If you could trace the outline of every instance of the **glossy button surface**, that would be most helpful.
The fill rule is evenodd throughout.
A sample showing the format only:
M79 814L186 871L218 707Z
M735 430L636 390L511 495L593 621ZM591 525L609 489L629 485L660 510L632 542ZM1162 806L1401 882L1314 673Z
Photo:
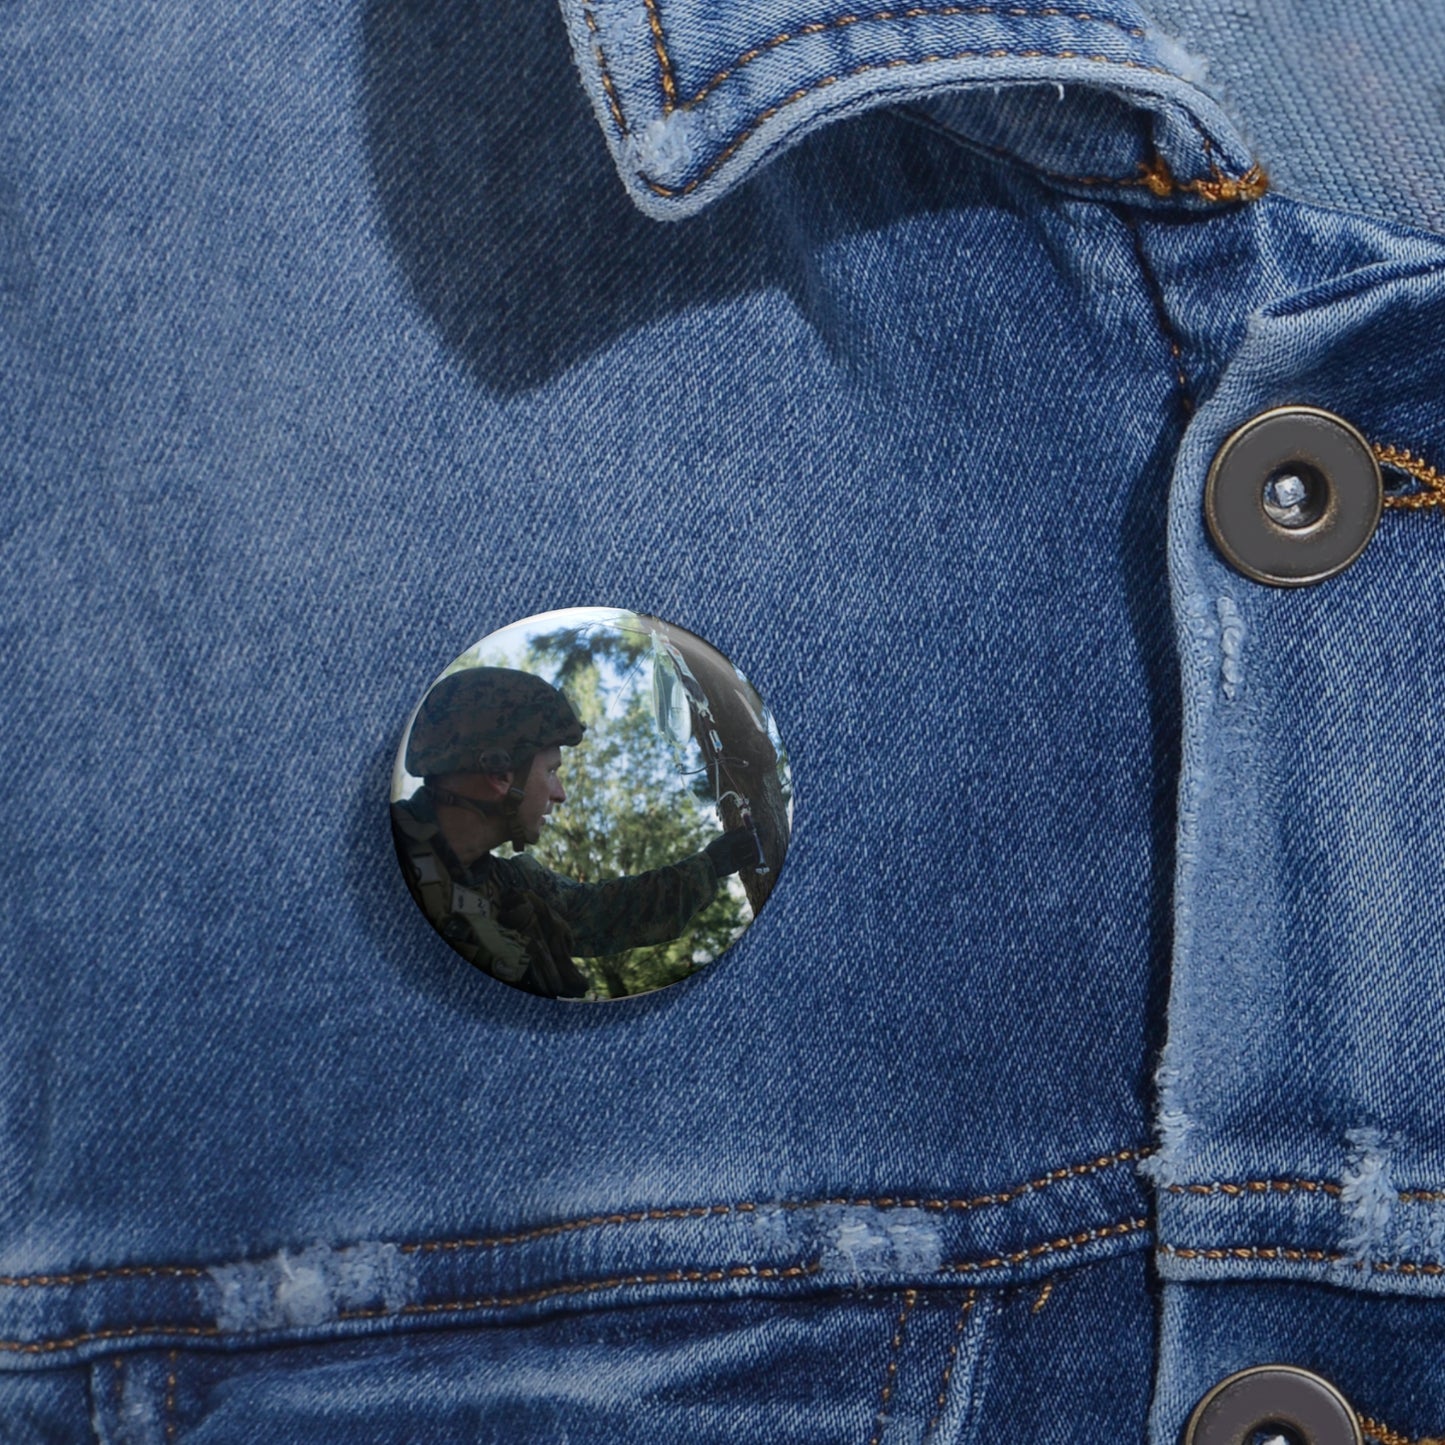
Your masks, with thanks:
M1206 1394L1195 1407L1184 1432L1183 1445L1249 1445L1260 1432L1282 1433L1294 1445L1364 1445L1361 1429L1354 1411L1336 1388L1310 1371L1288 1365L1269 1365L1250 1368L1227 1377Z
M1359 557L1373 535L1382 509L1383 491L1380 469L1367 442L1353 426L1329 412L1307 406L1287 406L1260 413L1234 432L1216 454L1206 481L1205 514L1211 535L1222 554L1237 570L1256 581L1279 587L1313 584L1341 572Z
M465 961L495 980L544 998L613 999L657 989L695 973L734 943L765 903L781 869L791 829L791 785L782 743L759 695L725 657L693 634L659 619L619 609L592 607L540 614L489 634L455 659L427 689L405 728L393 773L390 806L393 837L407 888L429 922Z

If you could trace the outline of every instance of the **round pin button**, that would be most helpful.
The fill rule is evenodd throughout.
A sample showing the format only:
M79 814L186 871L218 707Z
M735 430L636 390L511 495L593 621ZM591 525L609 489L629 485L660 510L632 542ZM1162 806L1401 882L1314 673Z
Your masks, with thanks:
M600 1000L647 992L679 981L712 962L748 928L777 882L791 831L791 781L782 742L761 697L725 656L690 632L656 618L615 608L575 608L532 616L484 637L449 664L427 689L406 724L393 771L390 812L394 843L408 890L432 926L467 963L500 982L543 997Z
M1356 1415L1338 1389L1311 1371L1287 1365L1266 1365L1240 1371L1219 1382L1198 1402L1185 1428L1182 1445L1248 1445L1268 1432L1282 1437L1294 1445L1363 1445L1362 1432Z
M1377 527L1384 497L1380 469L1363 435L1339 417L1314 407L1288 406L1260 413L1235 431L1217 452L1205 483L1205 514L1210 533L1222 554L1236 570L1257 581L1276 586L1300 586L1319 582L1344 570L1361 555Z

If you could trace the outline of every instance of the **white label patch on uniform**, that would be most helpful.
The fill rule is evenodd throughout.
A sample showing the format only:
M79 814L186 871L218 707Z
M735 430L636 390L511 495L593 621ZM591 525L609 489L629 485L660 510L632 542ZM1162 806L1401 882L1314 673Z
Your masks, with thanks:
M443 880L439 862L432 854L421 854L412 859L419 883L424 884L439 883Z
M488 901L480 892L454 884L452 891L452 911L456 913L484 917L491 917L491 909Z

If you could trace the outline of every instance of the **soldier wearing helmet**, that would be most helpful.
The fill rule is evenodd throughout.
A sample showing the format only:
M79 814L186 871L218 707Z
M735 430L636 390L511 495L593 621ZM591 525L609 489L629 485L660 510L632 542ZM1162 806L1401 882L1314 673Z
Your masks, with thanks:
M424 779L420 790L392 805L393 835L409 887L423 911L452 946L478 968L511 985L547 997L582 997L589 981L573 960L676 939L714 896L719 880L754 856L752 836L744 830L722 834L702 852L662 869L596 884L581 884L551 872L523 852L540 838L544 817L566 796L558 775L562 748L580 744L586 729L563 694L540 677L510 668L478 667L447 675L429 691L413 721L405 753L405 770ZM518 852L507 859L492 852L509 840Z

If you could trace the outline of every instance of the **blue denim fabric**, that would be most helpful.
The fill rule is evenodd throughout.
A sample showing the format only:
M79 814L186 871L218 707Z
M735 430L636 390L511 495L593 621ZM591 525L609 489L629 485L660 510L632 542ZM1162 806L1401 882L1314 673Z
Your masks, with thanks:
M1411 1437L1445 1428L1437 1297L1445 1287L1440 782L1439 516L1392 508L1358 564L1322 586L1279 593L1230 572L1207 541L1199 498L1218 443L1261 408L1291 400L1338 410L1374 442L1445 467L1439 362L1445 242L1430 233L1275 195L1191 59L1130 5L1079 15L955 5L886 19L772 4L711 14L682 0L508 13L442 0L324 10L290 0L261 17L156 0L20 3L0 14L4 774L11 838L0 951L0 1440L170 1441L1174 1441L1194 1399L1226 1371L1273 1357L1322 1370L1373 1420ZM407 712L438 668L487 631L553 607L596 603L659 614L712 641L760 687L789 743L797 806L787 872L758 922L717 966L667 991L593 1010L520 995L462 966L409 903L386 832L387 771Z
M1441 231L1445 218L1445 157L1440 146L1441 118L1438 105L1439 13L1434 6L1403 3L1360 4L1352 0L1252 0L1248 7L1219 5L1213 0L1150 0L1149 15L1200 60L1203 87L1225 106L1269 165L1272 188L1283 194Z

